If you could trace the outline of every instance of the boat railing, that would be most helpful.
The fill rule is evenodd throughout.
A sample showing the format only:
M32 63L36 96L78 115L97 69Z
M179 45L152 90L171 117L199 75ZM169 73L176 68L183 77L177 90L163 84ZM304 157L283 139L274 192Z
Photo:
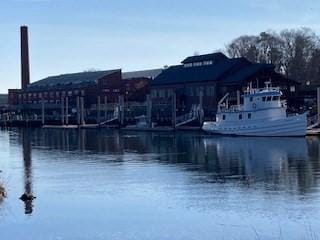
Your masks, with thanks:
M249 88L244 91L245 95L249 95L254 94L265 92L267 91L268 92L280 92L280 88L278 87L267 87L263 88L251 88L251 89Z
M232 105L228 107L225 105L220 105L219 108L220 112L238 112L243 110L243 106L241 105Z

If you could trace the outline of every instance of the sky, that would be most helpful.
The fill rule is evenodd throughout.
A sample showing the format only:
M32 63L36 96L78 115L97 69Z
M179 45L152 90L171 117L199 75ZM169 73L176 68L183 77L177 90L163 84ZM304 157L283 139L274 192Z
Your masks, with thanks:
M168 65L178 64L186 57L195 53L205 54L224 49L227 44L240 35L258 34L263 31L307 27L320 34L320 1L313 0L195 0L24 0L0 0L0 93L6 93L8 88L20 88L20 25L27 25L29 29L30 60L31 72L31 82L39 80L48 76L74 72L79 72L91 69L104 70L120 68L124 71L129 71L158 68Z

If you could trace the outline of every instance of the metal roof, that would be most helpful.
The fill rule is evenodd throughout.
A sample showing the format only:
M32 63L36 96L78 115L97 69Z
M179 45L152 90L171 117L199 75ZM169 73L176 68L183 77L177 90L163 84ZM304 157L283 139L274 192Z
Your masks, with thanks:
M237 70L252 64L244 58L240 58L228 59L219 62L211 65L205 65L194 67L186 67L183 65L172 66L165 70L157 77L152 82L152 86L169 85L189 83L193 83L213 81L217 81L221 79L224 79Z
M42 88L62 88L66 86L71 87L88 86L95 85L99 79L100 79L113 73L120 71L122 71L118 69L114 70L102 71L83 72L67 74L65 74L54 76L48 77L46 78L30 84L27 89L30 90Z
M210 60L216 63L220 61L228 59L228 57L223 54L224 53L219 52L215 53L202 55L197 55L188 57L184 60L181 62L184 64L198 62L210 61Z
M152 79L158 76L163 70L164 69L151 69L149 70L143 70L139 71L125 72L122 73L122 78L125 79L142 78L150 78Z
M227 85L237 83L241 83L247 79L255 75L261 71L263 70L274 71L274 65L270 64L263 64L257 63L255 64L251 64L245 67L241 68L237 71L227 77L223 80L223 84Z

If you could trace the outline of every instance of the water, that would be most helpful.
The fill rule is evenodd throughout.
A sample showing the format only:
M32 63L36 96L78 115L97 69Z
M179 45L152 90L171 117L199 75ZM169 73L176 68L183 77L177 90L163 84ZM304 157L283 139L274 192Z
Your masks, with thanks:
M145 133L121 132L114 130L29 130L21 130L0 131L0 180L6 188L8 197L0 205L0 227L1 239L78 239L162 239L302 239L318 239L320 235L320 162L319 158L320 143L318 138L250 138L214 137L196 133ZM18 199L25 192L32 193L38 198L25 203Z

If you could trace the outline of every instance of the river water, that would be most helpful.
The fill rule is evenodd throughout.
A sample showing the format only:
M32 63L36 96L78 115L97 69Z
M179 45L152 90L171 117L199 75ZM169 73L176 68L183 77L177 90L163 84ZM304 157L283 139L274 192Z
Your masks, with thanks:
M320 142L318 138L256 138L208 136L201 133L182 132L178 133L143 133L112 130L70 130L15 129L0 131L0 182L6 188L7 196L0 204L0 229L1 239L41 240L46 239L119 239L156 240L217 239L318 239L320 235ZM23 202L19 198L25 192L37 197L32 201Z

